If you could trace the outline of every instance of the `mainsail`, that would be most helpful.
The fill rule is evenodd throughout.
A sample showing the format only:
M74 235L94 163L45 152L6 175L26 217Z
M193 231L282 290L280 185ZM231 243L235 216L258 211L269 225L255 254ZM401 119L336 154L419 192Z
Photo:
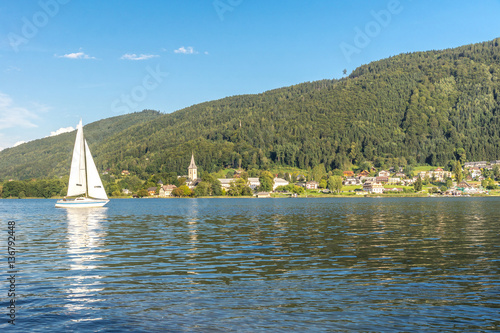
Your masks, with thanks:
M77 196L86 193L87 184L85 168L84 142L83 135L82 122L81 119L77 129L77 133L73 153L69 180L67 196Z

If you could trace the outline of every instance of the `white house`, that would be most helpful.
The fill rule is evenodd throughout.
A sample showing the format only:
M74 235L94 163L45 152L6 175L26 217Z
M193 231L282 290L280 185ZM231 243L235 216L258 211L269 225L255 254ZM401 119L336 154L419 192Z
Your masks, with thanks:
M390 172L389 172L385 170L381 170L378 174L379 177L390 177Z
M249 177L248 180L248 185L251 189L256 190L254 189L260 186L260 183L259 178Z
M474 167L469 170L472 178L474 178L478 177L482 175L481 169L477 167Z
M235 182L236 179L234 178L218 178L218 179L221 184L221 188L228 190L230 187L231 182Z
M375 193L379 194L383 193L384 189L383 185L379 183L365 182L363 185L363 191L365 191L369 193Z
M177 188L175 185L164 185L160 187L159 194L160 197L166 197L171 195L173 191L173 190Z
M281 186L285 186L289 184L289 182L284 179L280 178L274 178L273 192L274 191L275 191L277 187Z
M346 177L346 179L344 181L344 185L359 185L361 184L361 180L357 177Z
M305 188L308 189L318 189L319 185L319 183L315 181L309 181L305 183Z

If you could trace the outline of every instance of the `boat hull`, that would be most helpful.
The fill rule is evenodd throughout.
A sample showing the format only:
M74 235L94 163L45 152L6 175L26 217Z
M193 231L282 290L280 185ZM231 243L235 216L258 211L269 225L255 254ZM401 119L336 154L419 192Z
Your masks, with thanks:
M71 200L60 200L56 202L55 207L58 208L91 208L102 207L107 204L110 200L99 200L87 198L82 198L84 199L77 198L79 199Z

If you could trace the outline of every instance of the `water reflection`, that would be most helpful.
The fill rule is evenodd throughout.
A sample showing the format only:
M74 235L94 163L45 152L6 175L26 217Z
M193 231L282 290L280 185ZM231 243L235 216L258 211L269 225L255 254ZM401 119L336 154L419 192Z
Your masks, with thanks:
M25 247L19 259L23 271L22 296L24 332L36 326L42 331L233 332L243 332L418 331L486 331L500 328L499 316L500 198L437 198L379 199L358 198L352 199L228 199L115 200L108 209L67 211L40 208L45 202L15 200L11 205L25 205L18 232Z
M95 271L98 266L97 262L101 260L105 257L103 247L104 240L106 236L106 232L101 226L101 222L107 218L107 208L94 208L92 209L67 209L67 240L68 242L67 251L70 273L65 277L70 281L67 285L67 302L64 306L71 311L79 311L89 309L92 307L91 303L103 301L99 296L99 292L103 290L101 286L101 276Z

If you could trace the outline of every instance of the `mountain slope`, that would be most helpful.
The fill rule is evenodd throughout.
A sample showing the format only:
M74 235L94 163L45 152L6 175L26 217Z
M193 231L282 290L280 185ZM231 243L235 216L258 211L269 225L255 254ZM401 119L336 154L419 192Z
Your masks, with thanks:
M115 132L92 148L99 168L129 169L139 174L163 171L185 172L192 151L194 151L197 165L204 170L213 171L222 166L241 166L245 168L264 168L273 163L308 168L323 162L327 169L342 168L352 162L375 160L391 163L415 163L444 164L458 157L469 160L485 160L500 159L500 99L498 95L500 88L500 39L446 50L403 54L358 67L349 77L339 80L325 80L300 84L253 95L235 96L200 104L169 114L160 115L137 125ZM19 163L8 162L8 170L1 161L6 158L19 160L20 151L15 148L11 149L9 157L0 151L0 177L41 177L34 172L26 172ZM67 172L67 166L60 162L49 175ZM25 149L32 147L27 143Z
M6 149L0 152L0 179L5 178L23 179L34 178L47 178L55 176L69 175L69 168L76 131L55 136L32 141L13 148ZM114 117L98 121L84 126L85 135L91 150L93 150L99 145L106 141L109 137L126 129L131 128L143 122L159 117L160 113L156 111L143 111L143 112Z

